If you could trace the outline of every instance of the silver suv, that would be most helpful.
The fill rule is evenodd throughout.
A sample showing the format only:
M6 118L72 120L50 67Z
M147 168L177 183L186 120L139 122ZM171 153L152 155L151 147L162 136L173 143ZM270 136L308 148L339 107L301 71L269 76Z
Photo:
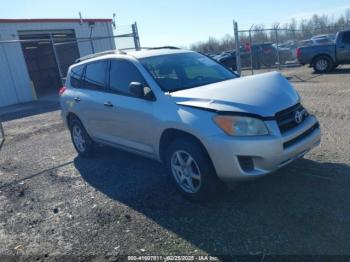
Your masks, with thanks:
M218 192L225 183L260 177L276 170L303 156L307 152L320 143L320 130L318 121L301 105L298 93L281 74L274 72L241 78L213 60L196 52L172 48L155 48L129 52L106 52L79 59L69 70L66 85L60 91L60 100L63 118L70 130L73 143L80 156L91 156L95 143L102 143L164 162L178 189L187 197L194 200L204 199Z

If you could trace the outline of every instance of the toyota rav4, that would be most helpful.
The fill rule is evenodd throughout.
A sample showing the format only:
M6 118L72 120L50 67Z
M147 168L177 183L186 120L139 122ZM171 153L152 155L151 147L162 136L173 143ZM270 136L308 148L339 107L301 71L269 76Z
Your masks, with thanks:
M299 158L320 143L320 130L318 120L302 106L300 96L287 80L279 72L274 72L245 77L240 77L213 60L199 53L169 47L144 49L137 51L113 51L101 53L82 58L69 68L66 84L60 91L60 100L63 118L70 130L73 144L80 155L86 157L91 155L97 143L112 146L154 159L164 163L180 192L192 200L202 200L218 192L224 184L264 176Z

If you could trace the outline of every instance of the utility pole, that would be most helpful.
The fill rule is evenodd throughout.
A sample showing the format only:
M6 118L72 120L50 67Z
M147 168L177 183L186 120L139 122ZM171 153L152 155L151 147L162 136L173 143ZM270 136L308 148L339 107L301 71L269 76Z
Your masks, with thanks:
M141 49L140 44L140 42L138 32L137 24L136 21L133 25L132 23L132 30L134 41L135 50L139 50Z
M238 31L238 26L237 22L233 20L234 34L235 41L236 57L236 63L237 73L240 77L241 73L241 68L240 51L240 45Z
M89 22L90 32L90 38L89 36L90 40L91 50L94 55L95 52L94 46L93 42L92 35L95 24L94 22Z
M252 41L251 30L253 29L254 25L254 24L250 27L249 32L249 38L250 52L251 68L251 74L254 75L253 57L253 52Z
M60 78L60 81L62 85L64 85L62 69L61 68L60 62L57 51L55 47L55 44L54 39L52 33L50 33L50 39L53 50L54 55L58 70Z
M275 29L276 45L277 55L278 67L279 71L281 69L280 56L279 49L279 45L278 32L279 24L273 29Z

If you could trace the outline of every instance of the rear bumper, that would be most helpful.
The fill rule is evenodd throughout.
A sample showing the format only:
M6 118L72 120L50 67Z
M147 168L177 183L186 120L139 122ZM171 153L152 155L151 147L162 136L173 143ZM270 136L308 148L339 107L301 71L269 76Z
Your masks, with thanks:
M250 137L230 137L224 134L205 138L203 142L206 146L219 178L225 182L230 182L258 177L268 174L288 164L301 157L320 143L321 135L320 129L317 120L314 116L309 116L301 125L287 132L282 136L275 121L267 121L266 123L270 132L270 136ZM240 161L242 157L249 160L252 165L248 170Z

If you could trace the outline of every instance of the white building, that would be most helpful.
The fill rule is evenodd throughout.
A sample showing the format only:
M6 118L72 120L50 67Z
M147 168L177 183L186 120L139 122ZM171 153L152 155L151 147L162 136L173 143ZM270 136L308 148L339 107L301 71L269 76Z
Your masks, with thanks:
M112 20L107 19L0 19L0 107L40 99L53 93L57 93L67 72L68 67L79 57L93 53L108 50L115 49L115 42L113 37ZM97 39L100 37L107 37L109 38ZM90 35L94 40L90 41ZM22 40L21 42L15 40Z

